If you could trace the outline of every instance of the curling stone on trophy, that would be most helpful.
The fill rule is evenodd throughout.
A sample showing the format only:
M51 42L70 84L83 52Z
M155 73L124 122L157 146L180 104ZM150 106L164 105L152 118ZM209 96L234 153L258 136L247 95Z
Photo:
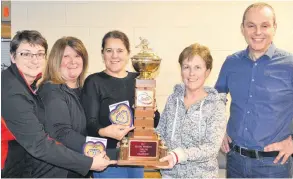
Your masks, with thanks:
M137 47L140 47L141 49L140 53L132 57L132 64L135 70L141 74L136 78L135 89L135 95L134 126L136 127L133 132L129 133L128 137L123 138L121 142L118 160L118 165L125 165L148 166L167 166L169 162L159 162L159 159L167 155L167 148L164 143L160 138L155 132L154 125L155 99L155 93L156 81L154 80L153 73L157 71L159 67L161 60L158 56L154 54L148 46L148 40L140 38L141 42Z

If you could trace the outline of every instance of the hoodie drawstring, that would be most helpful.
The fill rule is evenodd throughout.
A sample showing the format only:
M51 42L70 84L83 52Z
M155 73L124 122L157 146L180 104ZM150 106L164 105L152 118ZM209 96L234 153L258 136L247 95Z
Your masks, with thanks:
M202 125L202 108L205 100L203 100L200 105L199 116L199 132L198 139L199 141L202 133L201 123Z
M176 124L178 113L179 103L178 105L179 101L177 96L176 101L176 107L175 116L173 124L172 134L171 137L171 142L174 138L176 128Z
M176 124L178 116L179 100L177 96L176 101L176 108L174 120L173 125L171 139L172 142L174 139L175 132L176 128ZM199 127L200 135L202 131L201 130L201 126L202 112L202 108L205 100L203 100L200 105L199 116Z

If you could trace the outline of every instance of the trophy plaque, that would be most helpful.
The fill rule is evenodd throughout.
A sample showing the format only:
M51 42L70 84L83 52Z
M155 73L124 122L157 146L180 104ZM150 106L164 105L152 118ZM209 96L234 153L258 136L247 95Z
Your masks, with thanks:
M158 56L153 53L151 49L148 48L148 40L140 38L141 42L137 47L140 47L141 49L140 53L132 57L132 64L135 70L141 74L136 78L135 84L134 125L135 127L134 132L130 132L128 136L123 138L121 142L120 147L118 161L118 165L152 166L167 166L169 162L159 162L159 159L167 155L167 148L162 140L161 142L159 135L155 133L154 125L155 99L155 92L156 82L154 79L153 74L159 67L161 60Z

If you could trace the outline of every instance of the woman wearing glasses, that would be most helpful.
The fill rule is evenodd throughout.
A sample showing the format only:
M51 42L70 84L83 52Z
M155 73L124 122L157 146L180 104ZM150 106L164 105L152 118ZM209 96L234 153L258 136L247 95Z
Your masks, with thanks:
M1 109L3 121L14 138L7 140L2 136L1 141L5 140L8 144L8 151L4 169L2 171L1 175L6 178L10 177L15 178L33 178L44 177L48 178L61 177L67 177L63 175L63 168L74 171L82 175L86 175L90 169L99 171L104 169L110 164L116 163L105 159L105 153L92 158L83 155L75 152L67 148L63 145L58 145L56 141L48 136L44 129L43 125L45 121L44 114L43 105L39 97L36 93L35 85L40 76L45 64L45 58L48 46L47 42L39 32L35 31L20 31L13 38L10 45L10 50L12 65L1 73Z

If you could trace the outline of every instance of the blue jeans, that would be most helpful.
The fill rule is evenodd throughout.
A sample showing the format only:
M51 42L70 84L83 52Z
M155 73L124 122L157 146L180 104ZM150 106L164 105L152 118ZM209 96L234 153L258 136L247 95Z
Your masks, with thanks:
M292 178L293 174L293 160L291 156L284 165L280 164L280 162L276 164L273 163L275 157L268 157L257 159L242 156L238 153L233 151L229 151L227 155L227 178Z
M93 177L96 178L143 178L144 176L144 167L109 167L104 170L105 171L99 172L93 172Z

